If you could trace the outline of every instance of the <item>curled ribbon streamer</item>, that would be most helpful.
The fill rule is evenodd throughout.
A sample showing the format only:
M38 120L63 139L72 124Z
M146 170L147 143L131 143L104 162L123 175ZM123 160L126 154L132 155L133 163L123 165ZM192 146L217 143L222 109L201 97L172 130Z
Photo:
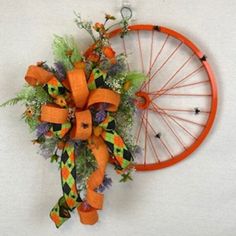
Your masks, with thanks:
M96 159L98 167L96 171L94 171L88 180L87 198L87 202L93 207L96 209L102 209L103 201L103 194L98 193L93 190L95 189L100 186L100 185L103 181L104 176L107 163L109 158L109 154L106 146L104 142L100 137L92 136L89 141L89 147L91 150Z
M99 137L97 137L93 135L89 140L89 144L88 145L92 152L97 162L97 170L94 171L89 178L87 184L87 192L86 199L87 203L92 207L87 210L84 210L80 205L77 209L81 219L81 222L85 224L92 224L96 223L98 219L97 210L98 209L102 209L103 203L103 194L98 193L95 191L97 187L99 187L103 180L107 163L108 163L109 158L109 154L106 146L103 140Z
M57 227L63 224L66 220L70 218L70 211L77 208L82 223L87 224L93 224L97 222L98 218L97 209L101 209L103 204L103 194L96 192L97 187L102 183L104 176L106 167L109 157L109 151L114 156L120 171L128 166L132 157L122 139L115 130L115 123L113 118L107 115L106 119L99 124L103 131L99 137L92 134L92 117L89 108L100 103L107 103L106 111L111 111L113 112L117 110L120 102L120 95L109 89L99 87L105 84L104 80L106 75L98 69L93 71L90 77L90 81L87 83L84 71L81 69L75 69L67 73L67 80L61 83L49 72L36 66L30 66L25 77L26 81L33 86L40 84L44 86L45 89L51 97L56 98L59 96L65 96L65 103L61 106L53 104L46 104L41 106L41 121L53 124L51 130L57 137L62 138L70 131L70 139L88 140L88 148L90 148L97 162L98 167L90 176L87 183L87 189L86 200L91 207L88 209L83 209L79 195L76 188L75 154L73 144L69 142L66 143L61 158L61 173L63 196L53 208L50 214L51 219L54 221ZM72 124L68 119L69 111L66 100L69 96L66 91L70 89L72 99L77 109L75 112L75 120ZM65 89L64 84L67 85Z

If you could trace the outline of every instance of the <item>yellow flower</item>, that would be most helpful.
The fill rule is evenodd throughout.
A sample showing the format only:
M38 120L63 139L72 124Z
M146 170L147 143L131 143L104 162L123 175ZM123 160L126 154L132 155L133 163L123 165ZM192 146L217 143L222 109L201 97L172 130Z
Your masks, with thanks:
M25 112L24 114L29 118L31 118L34 114L34 109L32 107L28 107Z
M56 97L56 99L54 101L55 103L61 107L65 107L67 104L65 98L61 96L60 96Z
M125 83L123 87L125 91L128 91L130 88L132 84L130 80L129 80L126 82Z

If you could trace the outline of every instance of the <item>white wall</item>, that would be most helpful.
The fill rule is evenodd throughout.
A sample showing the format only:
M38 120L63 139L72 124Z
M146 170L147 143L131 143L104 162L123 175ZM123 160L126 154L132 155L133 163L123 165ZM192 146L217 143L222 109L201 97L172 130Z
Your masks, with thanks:
M235 130L236 124L236 77L236 0L136 0L135 7L137 22L164 25L177 30L193 39L206 54L215 72L219 89L219 106L217 118L213 129L206 142L189 158L179 164L164 170L146 173L137 173L133 182L126 184L120 184L113 170L109 168L109 172L113 179L113 187L106 192L104 209L100 213L100 222L93 227L81 225L76 214L60 229L56 229L48 216L49 211L61 193L59 172L56 167L36 154L37 148L31 144L32 135L28 133L27 126L18 118L25 108L18 106L0 110L0 236L57 235L71 236L78 235L117 235L204 236L230 236L236 235L236 181L236 134ZM78 32L73 22L73 9L79 12L85 17L97 21L101 20L105 12L113 13L118 11L118 1L104 0L92 1L70 0L36 0L0 0L0 103L13 96L21 88L26 67L35 61L47 59L52 62L52 53L50 49L53 34L71 34L81 38L82 45L88 37L80 31Z

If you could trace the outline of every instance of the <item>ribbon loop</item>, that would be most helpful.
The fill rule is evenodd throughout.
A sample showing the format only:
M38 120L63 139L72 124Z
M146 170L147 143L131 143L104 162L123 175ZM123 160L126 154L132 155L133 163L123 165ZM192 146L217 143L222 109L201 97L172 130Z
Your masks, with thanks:
M89 94L89 92L85 75L84 71L81 69L75 69L73 70L68 72L67 74L67 78L69 82L73 99L76 106L77 107L79 108L83 108L84 107L86 102L87 102L87 98Z
M62 124L67 122L67 120L69 112L67 109L60 108L54 105L48 104L46 105L42 105L41 108L41 118L40 118L42 122L46 122L58 124Z
M72 139L86 140L91 136L92 132L92 119L91 112L88 110L84 110L86 111L76 112L75 116L76 120L76 122L72 130L70 135Z
M107 111L115 112L117 110L120 103L120 95L117 93L109 89L99 88L98 89L92 90L90 93L87 105L88 108L92 106L93 105L101 103L107 103L108 105Z
M27 72L25 76L25 80L28 81L26 82L32 86L42 85L46 84L49 80L53 78L54 76L53 74L38 66L32 65L30 67L29 65Z

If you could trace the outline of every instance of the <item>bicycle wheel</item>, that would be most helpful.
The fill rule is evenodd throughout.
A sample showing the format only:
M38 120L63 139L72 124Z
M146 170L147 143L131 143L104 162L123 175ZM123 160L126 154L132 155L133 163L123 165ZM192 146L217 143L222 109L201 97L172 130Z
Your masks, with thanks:
M206 137L212 126L215 117L217 106L217 91L213 73L205 55L189 39L173 30L164 27L151 25L134 25L129 27L130 32L123 38L119 37L120 29L116 29L110 33L112 47L118 52L122 52L127 56L128 60L127 66L129 70L144 72L148 77L137 94L137 98L136 102L137 110L135 117L136 122L134 128L136 143L140 148L140 152L135 156L136 166L136 170L155 170L173 165L189 156L195 150L196 150Z

